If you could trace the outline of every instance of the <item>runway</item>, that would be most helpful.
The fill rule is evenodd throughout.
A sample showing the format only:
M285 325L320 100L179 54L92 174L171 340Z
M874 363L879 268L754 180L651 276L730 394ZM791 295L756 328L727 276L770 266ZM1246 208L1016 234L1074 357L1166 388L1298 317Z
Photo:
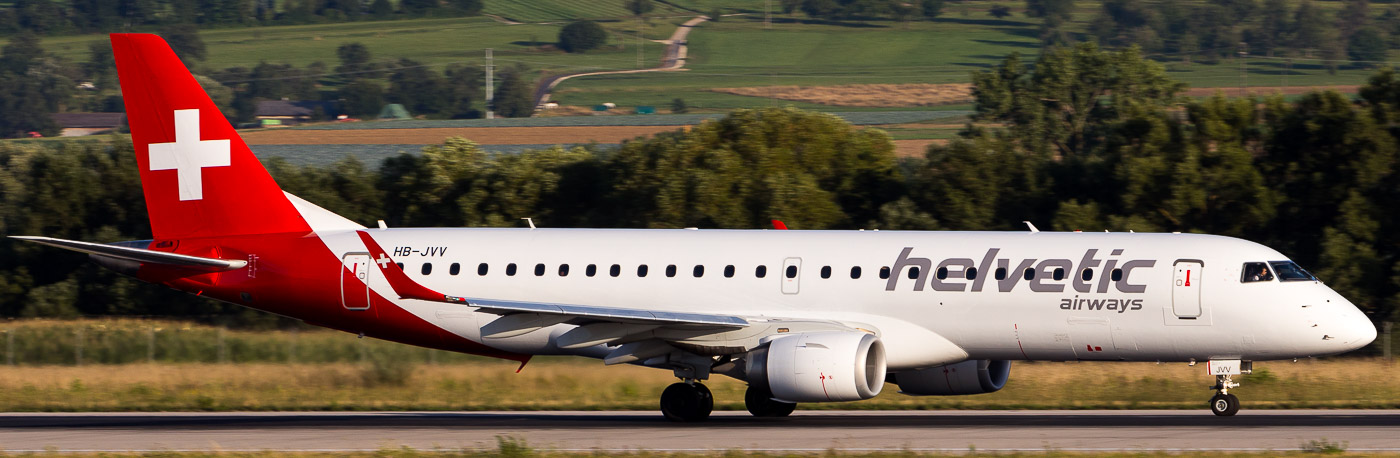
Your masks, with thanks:
M1310 439L1344 443L1350 451L1400 451L1400 411L1346 410L1247 410L1234 417L1220 418L1203 409L1196 411L799 411L787 419L759 419L742 412L716 412L710 421L698 424L672 424L653 412L470 412L270 413L0 413L0 449L11 452L36 451L264 450L349 451L406 446L418 449L495 449L498 436L524 440L530 447L565 451L622 450L689 451L740 449L774 451L872 450L977 451L1258 450L1297 450Z

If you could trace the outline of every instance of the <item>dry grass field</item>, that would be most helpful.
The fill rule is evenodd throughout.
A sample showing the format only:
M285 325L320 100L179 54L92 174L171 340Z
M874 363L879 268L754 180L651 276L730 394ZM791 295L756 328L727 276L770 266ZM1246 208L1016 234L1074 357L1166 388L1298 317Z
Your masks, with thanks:
M872 107L918 107L956 104L972 102L971 84L963 83L946 84L866 84L827 86L770 86L723 88L711 89L715 92L745 96L762 97L833 106Z
M577 358L540 358L517 373L513 362L481 361L451 364L412 364L386 360L362 364L128 364L122 365L10 367L0 372L0 411L439 410L653 410L662 389L676 380L666 371L632 366L604 367L599 362ZM895 385L887 385L880 397L862 402L806 405L802 408L873 409L1203 409L1211 393L1204 367L1177 364L1085 363L1013 363L1011 380L1003 391L984 395L949 397L912 397L898 394ZM1243 376L1238 393L1247 409L1290 408L1400 408L1400 367L1372 359L1257 363L1255 375ZM742 410L744 384L722 376L707 383L715 393L717 409Z

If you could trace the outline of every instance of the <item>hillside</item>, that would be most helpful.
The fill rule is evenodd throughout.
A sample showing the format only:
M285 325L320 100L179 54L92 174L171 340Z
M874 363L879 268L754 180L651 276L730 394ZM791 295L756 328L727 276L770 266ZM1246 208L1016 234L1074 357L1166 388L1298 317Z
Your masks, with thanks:
M665 107L678 97L695 109L714 111L743 107L785 105L824 110L838 109L829 105L737 93L762 94L761 90L717 92L713 89L779 86L817 87L860 84L967 83L971 72L987 69L1014 52L1031 61L1039 51L1040 19L1025 17L1023 2L977 1L950 3L938 19L902 22L887 20L841 21L810 20L802 14L774 14L772 26L765 26L762 1L716 0L682 0L659 2L645 21L632 18L621 0L574 2L562 0L487 0L485 12L525 24L508 24L486 17L402 20L246 28L218 28L201 31L210 57L198 68L207 72L234 66L251 67L263 61L304 67L318 61L334 69L337 46L355 41L366 45L379 63L404 58L435 65L453 63L483 65L485 48L493 48L498 66L523 66L536 80L559 74L628 69L658 65L666 45L652 41L667 38L684 19L717 10L727 14L718 22L705 22L690 35L686 71L593 76L570 79L556 88L553 100L566 105L589 106L610 102L629 107L643 105ZM1173 77L1194 87L1284 87L1353 85L1361 83L1373 70L1347 67L1330 74L1317 58L1282 59L1253 54L1244 65L1234 57L1212 63L1188 63L1177 55L1157 55ZM563 21L576 18L598 19L611 34L607 46L584 54L568 54L551 48ZM80 62L88 59L88 42L105 39L100 35L45 37L45 49L69 61ZM1100 8L1098 2L1080 1L1065 28L1081 39ZM988 9L997 5L1012 7L1013 15L1000 19L989 16ZM343 82L334 74L321 77L323 87L333 89Z

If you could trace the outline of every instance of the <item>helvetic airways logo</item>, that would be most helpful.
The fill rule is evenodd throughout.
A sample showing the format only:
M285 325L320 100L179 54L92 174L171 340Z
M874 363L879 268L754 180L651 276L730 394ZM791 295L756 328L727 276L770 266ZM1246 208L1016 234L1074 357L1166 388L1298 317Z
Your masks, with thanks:
M150 171L167 170L176 170L180 201L202 200L202 169L206 167L221 167L230 166L231 156L230 139L200 140L199 109L194 109L174 110L175 138L174 143L155 143L148 145Z

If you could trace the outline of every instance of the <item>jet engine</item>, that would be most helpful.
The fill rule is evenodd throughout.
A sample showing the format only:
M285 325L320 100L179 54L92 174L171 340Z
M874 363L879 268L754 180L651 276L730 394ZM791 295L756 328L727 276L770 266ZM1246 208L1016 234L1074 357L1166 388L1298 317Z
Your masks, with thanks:
M794 334L773 339L765 346L749 353L745 358L745 378L752 385L770 390L774 398L789 402L825 402L869 399L879 394L883 386L886 373L886 360L883 345L876 336L862 332L830 331Z
M968 395L994 392L1003 388L1009 377L1010 369L1010 361L1000 360L968 360L957 363L910 371L902 371L891 375L891 381L898 385L902 393L912 395Z

